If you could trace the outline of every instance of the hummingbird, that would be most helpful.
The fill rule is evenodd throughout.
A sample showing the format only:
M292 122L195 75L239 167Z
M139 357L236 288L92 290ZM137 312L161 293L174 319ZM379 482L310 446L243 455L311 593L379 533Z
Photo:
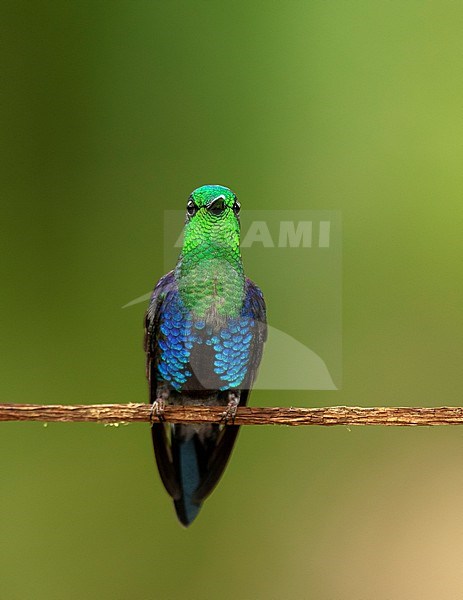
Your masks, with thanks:
M261 360L264 343L267 337L266 308L263 295L258 286L245 276L240 251L240 204L234 192L222 185L205 185L194 190L187 201L182 249L175 268L160 279L155 287L145 318L145 335L146 369L153 414L151 432L157 465L162 482L173 500L178 519L186 527L196 518L203 502L215 488L227 464L239 430L234 421L238 406L246 405ZM224 406L222 419L219 423L191 424L172 424L162 421L165 404L185 405Z

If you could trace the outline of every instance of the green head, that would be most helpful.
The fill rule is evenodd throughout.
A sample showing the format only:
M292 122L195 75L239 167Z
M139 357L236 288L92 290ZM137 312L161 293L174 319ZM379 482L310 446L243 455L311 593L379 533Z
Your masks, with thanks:
M224 316L236 316L239 312L243 298L245 281L240 252L240 228L239 217L240 205L235 195L229 188L218 185L205 185L193 191L188 200L182 251L176 269L177 279L181 296L187 307L195 314L202 318L215 320Z
M239 258L240 227L239 218L240 205L235 194L229 188L218 185L205 185L193 191L188 200L184 234L184 241L182 253L183 258L199 246L210 247L210 252L215 254L218 250Z

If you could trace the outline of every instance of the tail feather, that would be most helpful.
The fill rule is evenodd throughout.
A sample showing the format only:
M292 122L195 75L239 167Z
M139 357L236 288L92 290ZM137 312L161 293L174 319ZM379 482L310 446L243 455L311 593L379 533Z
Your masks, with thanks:
M152 426L153 442L159 471L166 489L173 499L178 518L183 525L187 526L191 524L198 514L205 498L211 493L224 471L233 447L239 427L231 425L223 426L206 424L201 426L161 424L157 423Z
M193 501L202 502L212 492L222 475L226 467L235 443L239 430L239 426L233 425L227 425L223 430L216 441L216 445L209 453L207 464L207 470L203 475L199 484L197 487L193 496Z
M201 480L201 473L199 461L198 443L195 435L188 440L176 439L173 444L173 451L174 467L178 475L180 484L181 494L179 499L174 500L174 503L177 515L181 523L186 526L190 525L200 511L201 503L193 502L193 495Z
M171 426L167 426L161 423L152 423L151 430L154 450L159 473L163 483L167 491L174 500L180 499L181 495L181 489L176 472L173 466L170 439L169 435Z

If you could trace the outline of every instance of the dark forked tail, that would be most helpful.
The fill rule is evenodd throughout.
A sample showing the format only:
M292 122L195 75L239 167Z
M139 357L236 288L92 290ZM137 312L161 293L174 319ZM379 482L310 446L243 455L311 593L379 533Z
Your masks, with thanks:
M176 425L156 423L152 427L152 436L158 468L163 482L166 489L173 499L179 521L185 526L189 526L199 513L202 503L213 490L220 478L226 466L240 427L233 425L225 425L207 424L199 426L187 425Z

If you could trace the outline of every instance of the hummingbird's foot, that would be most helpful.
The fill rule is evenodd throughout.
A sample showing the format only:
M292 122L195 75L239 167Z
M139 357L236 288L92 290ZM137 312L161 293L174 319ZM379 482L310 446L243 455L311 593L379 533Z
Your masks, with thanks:
M160 422L165 421L164 412L166 405L170 395L170 391L166 385L163 384L158 386L156 396L156 400L152 404L150 415L150 423L153 424L156 416Z
M231 420L232 424L234 424L235 419L239 402L239 395L234 392L229 392L228 397L229 399L226 410L222 413L220 421L226 424Z
M166 400L161 397L155 400L152 405L150 413L150 423L153 424L155 416L158 420L162 422L165 421L164 412L166 404Z

